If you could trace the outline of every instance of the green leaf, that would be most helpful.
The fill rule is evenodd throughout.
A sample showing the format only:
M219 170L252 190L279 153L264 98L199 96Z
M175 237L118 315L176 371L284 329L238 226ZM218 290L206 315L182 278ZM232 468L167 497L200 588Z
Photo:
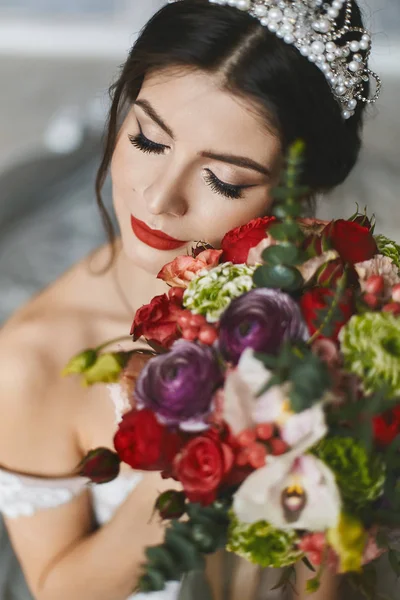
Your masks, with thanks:
M274 591L280 589L285 588L289 586L293 588L292 578L294 581L296 578L296 571L294 566L283 567L282 573L277 583L274 587L270 588L270 591Z
M305 564L307 568L313 572L316 572L316 570L309 560L305 555L302 559L303 563Z
M166 544L179 559L183 572L205 568L205 559L199 552L192 541L187 540L179 535L171 529L167 529L165 536Z
M84 382L87 387L97 383L114 383L118 382L121 373L130 355L128 352L116 352L114 353L105 353L100 355L92 367L85 371L84 376Z
M67 364L62 371L62 375L65 376L72 374L81 374L88 370L91 366L95 364L98 354L94 349L88 349L74 356Z
M263 287L274 288L289 291L294 291L302 287L303 279L299 271L295 268L283 265L276 265L272 266L264 265L257 268L253 275L253 280L256 287Z
M306 583L306 591L309 593L315 593L320 587L320 579L317 577L313 577L315 578L309 579Z
M283 204L277 203L272 207L272 214L278 219L282 220L288 217L294 218L298 218L302 213L302 207L300 202L291 203L287 203Z
M400 577L400 553L393 549L389 549L388 556L389 562L391 566L397 577Z
M295 199L304 197L309 191L309 187L302 185L297 185L292 187L288 187L280 186L272 190L271 194L273 198L280 200L286 200L290 198L295 198ZM298 213L296 216L300 215L302 211L300 202L297 203ZM296 204L293 205L296 206Z
M152 546L146 548L145 553L150 567L157 568L164 575L166 580L179 580L181 575L180 570L176 565L170 553L166 549L161 546Z
M139 583L139 587L140 591L146 592L161 591L165 588L166 581L161 571L149 566L146 570L146 573L140 578Z
M283 243L277 245L271 246L263 251L262 256L264 261L272 265L282 265L295 266L303 262L304 257L300 249L296 245L289 243Z
M294 241L301 240L303 237L302 231L296 221L286 221L286 222L275 224L270 226L268 230L268 234L273 238L278 241Z

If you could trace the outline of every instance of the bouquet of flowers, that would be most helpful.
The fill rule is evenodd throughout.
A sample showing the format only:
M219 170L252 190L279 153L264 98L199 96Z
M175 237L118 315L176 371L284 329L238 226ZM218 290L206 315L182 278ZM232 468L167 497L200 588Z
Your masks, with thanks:
M358 212L349 219L328 222L301 218L301 201L306 191L298 182L301 174L302 144L292 146L282 184L274 190L273 216L255 219L225 235L220 250L199 246L191 256L180 256L161 270L158 277L170 284L169 294L158 296L136 313L131 333L135 340L144 337L156 351L135 380L129 373L133 352L106 353L90 349L72 359L65 372L81 372L86 383L104 382L116 384L127 408L114 437L115 450L93 449L80 466L80 472L101 483L117 476L121 460L137 470L156 470L181 483L182 491L171 490L160 495L154 507L167 522L164 544L148 548L139 587L142 591L162 590L167 580L179 580L188 571L202 566L205 555L223 547L261 566L285 567L280 585L290 584L295 562L303 560L315 573L308 583L309 591L317 590L323 568L350 574L357 585L371 593L371 577L367 577L375 559L387 550L393 569L400 572L400 556L394 546L395 529L400 525L400 246L383 236L374 234L374 222Z

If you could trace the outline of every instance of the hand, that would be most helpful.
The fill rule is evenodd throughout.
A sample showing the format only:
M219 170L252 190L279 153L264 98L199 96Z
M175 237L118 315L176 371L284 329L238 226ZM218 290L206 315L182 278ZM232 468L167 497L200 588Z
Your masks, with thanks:
M133 353L123 371L120 382L127 397L132 398L134 389L138 376L149 360L156 355L154 351L143 349L133 350Z

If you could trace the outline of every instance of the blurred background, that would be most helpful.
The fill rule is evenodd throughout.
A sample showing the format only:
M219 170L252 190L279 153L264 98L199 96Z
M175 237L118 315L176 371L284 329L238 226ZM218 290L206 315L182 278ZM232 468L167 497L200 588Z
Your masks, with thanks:
M28 299L82 257L105 240L95 203L94 179L100 153L102 132L109 102L107 91L142 25L163 4L162 0L0 0L0 324ZM354 212L356 203L378 213L377 230L400 239L400 210L397 203L400 178L398 103L400 99L400 0L360 0L366 21L374 34L374 52L370 67L380 74L385 84L379 102L369 110L364 136L364 148L358 166L345 184L319 203L320 217L348 216ZM0 522L0 600L29 600L29 594Z

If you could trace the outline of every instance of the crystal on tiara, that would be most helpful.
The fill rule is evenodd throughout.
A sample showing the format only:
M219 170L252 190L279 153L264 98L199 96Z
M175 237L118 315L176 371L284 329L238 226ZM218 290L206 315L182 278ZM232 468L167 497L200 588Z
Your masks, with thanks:
M381 79L368 68L368 61L371 51L371 37L368 31L362 28L351 26L352 6L351 0L208 0L211 4L226 5L247 12L286 43L296 47L300 53L321 70L332 90L333 95L340 105L344 119L348 119L354 115L358 102L373 104L378 98L382 87ZM371 78L375 79L376 87L374 95L367 99L363 94L363 84ZM342 15L343 25L339 27L336 20ZM183 0L168 0L169 4Z

